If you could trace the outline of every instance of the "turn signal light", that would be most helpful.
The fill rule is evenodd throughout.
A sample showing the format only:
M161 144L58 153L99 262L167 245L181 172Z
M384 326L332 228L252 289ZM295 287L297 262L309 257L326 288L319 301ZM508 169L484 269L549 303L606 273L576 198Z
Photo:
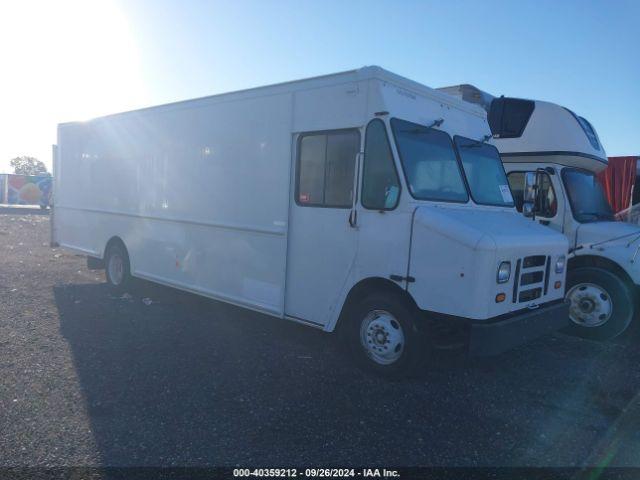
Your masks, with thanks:
M500 303L504 301L506 298L506 294L504 293L500 293L496 295L495 300L496 303Z
M557 289L561 288L562 285L561 281L556 281L554 284L554 288Z

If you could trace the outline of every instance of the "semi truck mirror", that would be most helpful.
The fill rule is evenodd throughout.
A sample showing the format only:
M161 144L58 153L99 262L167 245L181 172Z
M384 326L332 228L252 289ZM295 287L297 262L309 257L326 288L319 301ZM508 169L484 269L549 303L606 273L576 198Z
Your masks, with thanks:
M526 172L524 176L523 201L523 206L522 211L525 217L533 217L535 213L535 206L537 191L537 174L534 172Z
M536 199L537 173L533 172L526 172L524 176L523 203L534 203Z

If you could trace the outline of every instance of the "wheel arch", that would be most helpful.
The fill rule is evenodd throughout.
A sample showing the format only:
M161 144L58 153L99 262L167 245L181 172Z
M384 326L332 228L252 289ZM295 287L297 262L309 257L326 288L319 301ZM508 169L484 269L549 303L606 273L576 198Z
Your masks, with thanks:
M624 268L614 261L608 258L595 255L578 255L569 259L567 268L569 270L581 267L597 267L611 272L621 278L630 289L635 296L634 282Z
M129 252L125 243L121 237L116 235L117 236L113 236L107 241L105 246L103 250L102 259L105 260L106 258L106 254L108 250L112 245L117 244L124 248L126 254L130 262L130 256Z
M412 296L397 283L385 278L379 277L368 277L359 281L353 285L347 294L342 304L340 311L332 325L327 330L337 332L345 322L344 320L351 310L351 308L368 295L375 292L380 293L387 293L401 296L408 304L412 308L418 308Z

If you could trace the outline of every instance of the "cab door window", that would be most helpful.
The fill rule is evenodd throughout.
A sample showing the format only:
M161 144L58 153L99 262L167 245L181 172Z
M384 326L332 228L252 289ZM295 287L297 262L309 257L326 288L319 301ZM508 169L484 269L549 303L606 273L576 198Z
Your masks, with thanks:
M547 173L540 173L538 177L539 179L538 192L535 208L537 216L545 218L553 218L557 213L557 198L550 177ZM515 205L518 211L522 213L523 198L524 180L525 172L510 172L508 176L509 185L513 193Z
M296 189L296 201L299 206L329 207L336 208L352 208L354 191L353 193L356 156L359 150L360 140L360 133L356 130L343 130L339 131L311 133L300 135L298 150Z

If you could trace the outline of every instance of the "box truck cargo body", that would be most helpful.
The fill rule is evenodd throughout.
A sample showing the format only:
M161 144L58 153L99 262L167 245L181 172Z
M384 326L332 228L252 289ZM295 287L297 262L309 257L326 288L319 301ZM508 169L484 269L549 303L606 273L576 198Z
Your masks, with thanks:
M640 228L636 225L616 221L596 174L607 168L608 158L595 129L589 121L564 107L550 102L517 98L497 98L470 85L459 85L438 90L485 107L495 143L501 154L518 209L522 210L523 177L528 173L537 175L537 196L532 213L536 221L566 235L570 244L570 257L568 261L567 298L570 303L571 330L576 334L584 337L603 340L612 338L624 332L636 316L640 283Z
M331 331L339 326L364 361L385 372L403 369L434 341L433 323L461 324L470 337L470 348L479 353L497 352L564 325L564 263L568 243L563 236L522 218L516 211L496 148L483 142L489 131L483 110L376 67L155 107L59 126L55 177L55 241L67 248L104 260L109 281L117 287L131 275Z

